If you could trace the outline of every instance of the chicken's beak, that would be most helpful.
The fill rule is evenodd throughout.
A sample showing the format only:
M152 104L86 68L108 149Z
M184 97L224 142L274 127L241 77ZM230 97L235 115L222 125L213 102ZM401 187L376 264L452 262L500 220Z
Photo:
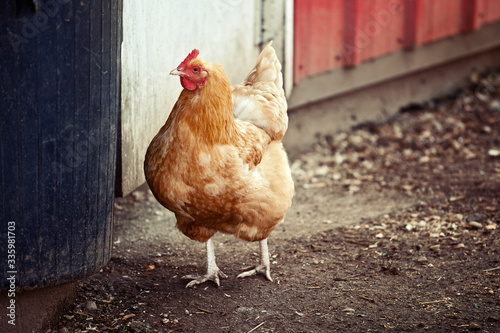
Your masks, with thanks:
M178 75L180 76L182 72L180 71L176 68L174 69L170 72L170 75Z

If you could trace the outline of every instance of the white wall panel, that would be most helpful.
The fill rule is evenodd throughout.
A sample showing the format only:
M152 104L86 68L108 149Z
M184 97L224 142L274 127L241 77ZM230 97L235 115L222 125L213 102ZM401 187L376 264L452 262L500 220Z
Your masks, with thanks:
M256 20L255 1L241 0L187 1L163 0L123 0L122 82L121 129L121 162L118 166L117 195L127 194L145 181L142 170L145 152L150 141L164 123L181 90L181 86L178 77L170 76L169 72L178 65L193 48L199 48L201 58L222 64L225 68L231 84L240 83L254 64L259 52L258 45L255 45L254 27Z

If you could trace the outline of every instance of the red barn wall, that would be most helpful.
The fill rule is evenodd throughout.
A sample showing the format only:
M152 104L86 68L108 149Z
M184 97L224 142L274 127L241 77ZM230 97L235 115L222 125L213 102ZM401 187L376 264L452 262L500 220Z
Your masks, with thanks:
M294 83L298 83L301 79L341 67L350 67L405 48L420 47L425 44L465 32L478 29L483 25L500 19L500 0L459 0L455 1L441 0L295 0L294 21L295 28L294 43Z

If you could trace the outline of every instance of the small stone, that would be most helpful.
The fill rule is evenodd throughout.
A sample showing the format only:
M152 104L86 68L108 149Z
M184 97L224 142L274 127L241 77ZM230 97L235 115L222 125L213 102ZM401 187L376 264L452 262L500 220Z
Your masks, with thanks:
M483 227L484 226L480 223L476 221L470 221L469 223L469 227L473 229L482 229Z
M422 163L428 163L430 161L430 157L428 156L422 156L421 158L420 156L419 162Z
M471 221L479 222L483 222L487 220L487 216L484 214L479 213L475 213L475 214L470 215L466 217L466 221L470 222Z
M494 230L498 227L497 226L496 224L490 224L486 226L485 229L488 230Z
M145 193L141 191L136 191L131 194L134 199L134 200L139 201L143 201L145 198Z
M481 330L481 326L478 324L473 322L469 324L469 328L472 330Z
M411 185L402 185L401 188L406 191L409 192L411 192L413 190L413 186Z
M98 309L96 303L94 301L88 300L85 304L85 309L87 309L89 311L94 311Z
M474 84L478 84L479 80L479 73L475 72L474 72L470 74L470 81Z
M349 192L352 194L359 192L362 189L359 186L355 185L350 185L349 188Z
M417 258L417 262L421 264L425 264L429 261L428 260L425 256L421 256Z
M440 248L440 245L438 244L436 245L430 246L430 250L434 251L435 252L439 252Z
M315 170L315 174L318 176L326 176L328 174L329 170L328 166L325 165L320 167Z
M339 173L335 173L331 175L331 178L336 181L340 180L342 179L342 175Z
M334 156L334 160L337 165L340 165L345 161L346 157L345 155L338 152L336 152Z
M493 110L498 110L496 111L500 110L500 101L495 99L493 100L489 103L489 107Z
M255 310L251 307L241 307L236 311L241 312L245 312L250 313L254 311Z
M492 149L488 150L488 155L491 157L499 157L500 155L500 150L496 149Z

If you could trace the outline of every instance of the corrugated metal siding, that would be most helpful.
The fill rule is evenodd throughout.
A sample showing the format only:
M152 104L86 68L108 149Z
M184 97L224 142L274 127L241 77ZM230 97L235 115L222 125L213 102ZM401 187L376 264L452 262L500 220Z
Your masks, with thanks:
M494 21L500 19L500 1L496 0L483 0L481 1L477 0L480 4L482 8L479 9L483 9L479 12L479 16L481 17L482 23L486 23Z
M354 66L377 57L405 48L419 46L460 33L478 29L481 25L500 19L500 0L463 0L459 1L437 0L295 0L294 73L294 83L299 82L302 78L346 66Z
M400 1L372 0L364 1L358 0L351 3L357 7L354 9L355 22L354 36L350 36L352 41L347 40L345 42L355 46L355 51L350 58L348 53L344 54L344 59L345 65L355 65L399 49L402 47L404 27L404 18L403 13L404 3ZM349 31L349 28L353 25L346 21L347 25L345 29Z
M337 42L343 40L344 14L344 1L319 0L311 1L304 0L300 1L296 0L294 12L295 27L294 46L294 58L298 60L294 62L294 82L296 82L301 78L323 72L343 65L339 56L342 52L342 43Z
M415 15L416 19L411 22L415 26L411 28L415 34L412 39L408 40L407 45L413 44L418 46L426 43L450 36L460 32L462 29L462 9L466 1L429 0L411 1L406 2L414 6L408 6L410 16Z

